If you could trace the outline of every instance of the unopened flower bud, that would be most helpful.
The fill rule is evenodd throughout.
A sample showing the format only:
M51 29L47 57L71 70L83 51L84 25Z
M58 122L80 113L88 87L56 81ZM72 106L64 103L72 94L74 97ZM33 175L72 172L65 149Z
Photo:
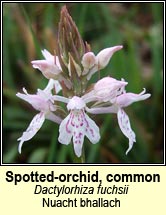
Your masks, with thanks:
M82 57L85 52L85 46L82 39L77 27L68 12L66 6L64 6L61 11L61 15L60 20L58 31L58 36L57 51L59 58L61 58L64 64L67 65L68 63L69 57L69 53L71 54L74 59L77 63L81 63L81 61Z
M123 46L119 45L121 46L116 46L104 49L98 53L98 55L96 57L98 65L98 69L102 69L107 66L108 62L109 64L110 59L115 52L123 48Z
M85 71L87 71L92 68L95 64L96 60L96 58L93 52L87 52L87 53L83 55L82 62L81 62L83 66Z

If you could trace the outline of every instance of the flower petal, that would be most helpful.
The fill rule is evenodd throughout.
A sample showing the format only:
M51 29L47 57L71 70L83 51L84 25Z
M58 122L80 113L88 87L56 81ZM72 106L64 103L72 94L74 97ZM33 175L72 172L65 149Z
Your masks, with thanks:
M104 107L100 107L90 108L86 107L86 111L93 114L97 114L112 113L117 113L118 109L117 105L110 105L112 106Z
M99 69L99 70L104 68L105 67L106 67L110 60L113 54L117 51L123 48L123 46L119 45L120 46L116 46L104 49L97 54L97 56L96 56Z
M61 90L62 90L62 88L59 82L60 81L54 80L54 87L57 95Z
M83 99L77 96L75 96L71 98L67 105L67 109L70 110L75 110L73 109L80 110L82 109L85 108L85 103Z
M47 119L52 121L58 124L59 124L63 121L62 120L59 116L57 116L53 113L51 112L49 112L45 115L46 119Z
M94 101L105 102L109 102L114 103L115 98L121 93L121 89L128 84L128 83L124 81L120 81L115 79L111 77L105 77L97 81L97 82L94 86L92 90L82 96L82 99L87 103Z
M110 60L113 54L117 51L123 48L123 46L121 45L117 46L116 46L104 49L98 53L95 60L96 60L95 66L93 66L91 70L89 72L87 76L87 80L90 80L91 76L98 71L106 67Z
M72 124L74 128L73 131L73 141L75 154L79 157L81 156L82 152L82 147L84 139L85 134L89 140L94 144L98 142L100 138L99 129L98 127L93 120L89 118L87 114L82 110L78 111L73 111L74 117L72 121Z
M85 125L84 130L85 128L85 134L90 141L91 142L94 144L98 142L100 139L100 134L99 129L95 122L91 119L90 118L87 114L84 113L84 117Z
M68 145L70 142L72 137L73 131L73 127L71 126L72 114L69 114L61 123L59 129L59 136L58 141L63 144Z
M60 84L59 81L51 79L49 79L48 83L44 90L43 91L47 93L50 93L52 89L55 89L56 93L57 93L62 89Z
M46 92L42 90L39 90L39 88L37 94L26 94L18 93L15 95L32 105L33 108L39 111L46 112L54 109L53 106L53 105L51 101L52 97L51 93ZM25 90L24 91L25 93Z
M126 107L130 105L135 102L143 100L145 100L151 96L151 94L144 94L145 92L145 88L140 94L128 93L124 93L117 97L116 102L118 105L118 106L122 107Z
M101 79L94 85L94 88L96 95L97 96L99 101L103 101L105 102L110 101L115 98L118 94L119 93L119 89L120 89L128 84L127 82L117 80L111 77L105 77Z
M75 127L73 135L73 138L74 150L77 157L80 157L82 153L82 148L84 140L84 134L81 127L78 128L78 129Z
M30 124L25 132L23 132L23 134L19 139L18 137L18 141L20 141L18 149L19 153L21 153L21 149L24 142L30 140L38 131L41 127L44 122L45 118L45 117L44 113L40 113L36 115L32 120Z
M46 60L51 62L54 63L54 56L49 52L45 49L41 51L42 53L42 54Z
M82 58L82 62L81 62L84 68L84 70L82 74L84 75L88 73L90 69L94 66L96 62L96 58L93 52L88 52L84 54Z
M51 79L55 79L57 78L56 76L60 74L61 70L57 65L51 62L44 60L34 60L36 61L31 61L32 65L35 69L39 69L46 78L48 79L53 78Z
M119 126L122 132L129 140L129 147L127 151L126 152L126 156L131 149L132 149L134 141L135 143L136 141L135 137L136 138L135 134L131 128L129 118L127 114L125 113L123 109L119 109L118 113L117 114Z

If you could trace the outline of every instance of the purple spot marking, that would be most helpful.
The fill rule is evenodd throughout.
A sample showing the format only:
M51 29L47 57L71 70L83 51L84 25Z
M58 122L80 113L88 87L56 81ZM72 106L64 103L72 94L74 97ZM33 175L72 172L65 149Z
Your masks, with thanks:
M80 139L83 134L81 131L79 134L79 137Z
M67 133L71 133L71 130L68 129L69 121L69 119L66 125L66 129Z
M90 129L90 131L93 137L94 137L94 133L93 129Z

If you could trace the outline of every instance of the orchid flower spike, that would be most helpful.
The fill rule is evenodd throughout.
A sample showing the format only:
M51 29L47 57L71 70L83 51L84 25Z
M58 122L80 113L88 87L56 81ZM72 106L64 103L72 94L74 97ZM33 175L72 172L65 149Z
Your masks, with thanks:
M84 139L86 136L92 144L96 144L100 139L100 135L99 128L95 122L89 117L87 113L95 114L112 113L117 114L118 123L122 132L129 140L129 146L126 152L126 155L132 148L135 141L136 143L136 136L131 127L128 115L125 113L124 108L135 102L147 99L152 95L145 92L145 88L140 94L128 93L124 90L128 83L124 79L118 80L112 77L103 77L91 86L88 82L91 79L92 75L106 67L114 53L122 49L122 45L115 46L106 48L102 50L96 55L92 52L89 44L83 41L76 25L69 14L66 6L63 6L60 15L59 27L57 31L56 46L56 56L49 53L45 48L42 52L44 59L31 61L33 68L39 69L44 76L49 80L48 84L44 90L38 89L36 94L28 94L26 89L22 88L24 93L17 93L16 95L30 104L34 109L38 111L37 115L33 118L27 129L18 140L19 142L19 151L21 154L21 149L24 142L29 140L36 134L43 124L46 118L56 123L60 124L58 141L63 144L68 145L71 141L73 142L74 152L78 158L81 156ZM58 95L60 90L62 90L62 94ZM83 162L83 158L79 160Z

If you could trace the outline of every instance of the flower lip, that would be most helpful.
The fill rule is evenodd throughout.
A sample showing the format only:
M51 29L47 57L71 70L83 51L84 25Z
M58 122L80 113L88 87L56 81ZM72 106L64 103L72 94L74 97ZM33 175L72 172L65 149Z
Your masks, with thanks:
M84 108L85 108L86 105L83 99L79 97L75 96L74 97L70 99L69 103L67 105L67 109L70 110L80 110Z

